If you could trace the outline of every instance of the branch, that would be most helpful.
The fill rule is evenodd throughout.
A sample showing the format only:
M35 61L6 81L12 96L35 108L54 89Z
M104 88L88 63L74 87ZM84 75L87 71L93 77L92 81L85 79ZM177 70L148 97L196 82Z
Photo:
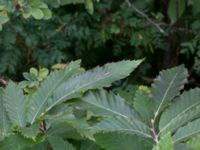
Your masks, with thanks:
M144 13L138 9L138 8L134 6L134 4L129 1L131 0L126 0L126 2L131 9L132 7L132 10L136 12L136 13L144 18L151 24L160 32L165 35L167 35L167 33L161 28L159 24L156 23L151 19Z

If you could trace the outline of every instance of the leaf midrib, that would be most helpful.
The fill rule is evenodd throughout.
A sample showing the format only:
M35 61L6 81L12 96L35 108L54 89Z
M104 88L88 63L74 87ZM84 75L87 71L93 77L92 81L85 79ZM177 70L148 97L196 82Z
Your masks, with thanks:
M100 108L111 112L118 115L123 117L127 119L130 117L123 115L125 114L122 114L119 112L113 110L109 108L103 106L95 103L91 103L88 101L82 100L85 102L90 103L88 104L93 105Z
M33 118L32 116L31 123L32 124L33 124L35 120L35 119L38 115L44 106L44 105L48 99L49 97L52 93L58 86L60 83L61 81L62 83L62 80L66 77L64 76L59 80L60 81L56 83L58 84L55 84L54 88L51 88L53 89L49 91L44 100L42 104L42 106L41 104L38 110L35 114ZM33 98L32 100L34 100Z
M174 120L178 118L183 114L193 108L193 107L198 107L199 103L200 105L200 102L198 102L194 104L189 107L180 113L175 116L174 118L169 121L169 123L168 123L160 130L159 134L163 132L163 129L165 132L165 130L169 125L170 127L171 122L172 124ZM197 106L196 106L196 105L197 105Z
M113 75L109 74L107 74L109 75L105 74L108 75L103 78L99 78L98 80L92 81L82 85L83 86L78 86L80 87L73 90L67 94L63 96L56 101L47 108L47 112L48 111L57 104L64 99L64 98L69 96L70 95L79 91L85 87L86 87L91 84L91 85L96 82L100 82L98 81L103 80L106 78L108 78ZM109 73L108 71L107 73Z
M158 108L156 112L156 114L158 114L160 110L162 105L164 102L166 97L174 82L177 77L177 76L179 73L179 71L177 71L177 72L173 78L170 82L170 83L164 95Z

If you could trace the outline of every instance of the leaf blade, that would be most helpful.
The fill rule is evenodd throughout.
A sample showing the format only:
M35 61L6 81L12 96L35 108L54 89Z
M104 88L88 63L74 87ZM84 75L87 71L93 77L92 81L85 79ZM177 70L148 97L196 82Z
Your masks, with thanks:
M56 105L69 99L76 98L80 97L80 95L88 90L95 89L99 89L103 87L108 87L112 84L111 83L117 80L124 78L130 74L142 61L143 60L140 60L136 61L122 61L120 62L107 64L102 67L97 67L80 75L70 79L61 85L55 92L53 96L53 100L50 103L47 109L47 111L49 110ZM119 70L118 68L123 68L123 70Z
M187 81L188 73L186 69L185 69L183 65L180 66L165 70L160 72L159 76L155 79L154 83L153 83L151 88L152 98L155 102L155 115L157 115L164 109L167 104L167 102L171 101L174 97L178 95L181 89L183 89L184 85Z
M33 124L37 117L45 110L45 106L46 106L55 89L65 80L75 74L79 72L80 66L80 61L74 61L76 62L72 62L63 70L56 71L51 73L47 78L42 84L38 91L32 98L30 102L28 107L30 108L28 112L28 119L31 124Z
M104 90L100 90L102 91L91 92L87 93L80 101L78 104L79 105L80 105L86 109L91 111L98 115L102 115L109 116L113 115L114 116L120 116L128 119L129 118L136 117L134 118L139 118L138 114L128 105L126 104L124 99L122 99L119 95L115 95L112 93L111 92L109 93Z
M199 110L200 104L199 98L200 96L200 89L198 88L196 88L183 93L180 97L178 97L175 101L162 115L160 120L159 125L160 132L162 135L168 132L172 132L172 133L177 129L183 125L197 117L200 113L200 108Z
M22 90L18 85L13 82L9 82L5 90L5 97L4 101L6 110L10 119L12 123L21 127L24 127L26 124L26 112L25 97Z
M151 136L149 127L148 127L143 123L137 120L129 120L125 118L121 117L114 117L110 118L107 118L93 127L93 129L95 133L104 132L104 133L109 132L116 132L125 134L136 135L146 138L152 139L152 136Z

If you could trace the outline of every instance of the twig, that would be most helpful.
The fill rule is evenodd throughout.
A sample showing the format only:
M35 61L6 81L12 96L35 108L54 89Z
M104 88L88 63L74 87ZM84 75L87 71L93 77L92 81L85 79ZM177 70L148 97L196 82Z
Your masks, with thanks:
M158 23L156 23L151 19L144 13L141 11L136 7L135 6L134 4L129 1L131 0L126 0L126 2L131 9L132 7L133 11L134 11L139 15L146 19L149 23L153 25L158 31L165 35L167 35L167 33L162 29Z

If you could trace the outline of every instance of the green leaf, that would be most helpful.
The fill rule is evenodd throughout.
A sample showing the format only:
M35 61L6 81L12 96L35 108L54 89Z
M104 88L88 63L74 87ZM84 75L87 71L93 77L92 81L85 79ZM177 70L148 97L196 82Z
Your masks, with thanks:
M85 0L85 6L89 14L93 14L94 10L93 1L91 0Z
M80 150L100 150L99 146L98 145L97 146L95 142L87 140L86 140L82 142L81 145Z
M93 127L93 129L95 133L104 132L104 133L109 132L116 132L124 134L135 135L141 136L142 137L149 138L151 139L152 137L150 133L150 129L143 123L137 120L130 120L123 117L113 117L111 118L107 118L99 123Z
M13 82L9 82L5 90L5 97L4 101L6 110L8 114L9 118L14 125L19 125L17 126L24 127L26 124L26 105L25 97L22 90L18 85Z
M96 143L103 148L105 148L107 150L141 150L148 150L150 149L152 145L151 144L152 141L148 141L138 137L139 136L123 134L112 132L110 133L99 133L95 135Z
M94 140L93 135L93 134L89 129L89 124L87 122L86 118L76 118L74 114L73 113L73 109L64 104L60 105L60 107L56 106L58 107L57 110L54 110L53 114L51 110L50 115L46 115L45 119L51 124L63 123L64 122L66 127L69 126L74 127L72 128L76 129L77 133L83 137L87 137L89 139Z
M67 141L62 139L63 138L55 137L48 137L48 140L51 145L53 149L54 150L77 150L73 147L74 146Z
M34 18L38 20L42 19L44 16L43 11L40 9L36 8L32 8L32 12L31 13Z
M175 144L174 146L174 150L193 150L195 149L190 149L185 143L181 143L179 144Z
M29 138L33 140L35 140L37 136L40 132L39 128L39 124L33 124L32 126L28 127L20 128L20 132L24 137Z
M89 139L94 140L93 134L91 130L89 130L89 125L86 120L86 119L82 118L84 119L79 119L75 117L72 113L61 112L59 113L58 113L54 115L50 115L45 118L52 124L57 123L62 123L64 122L66 127L66 129L68 125L74 128L75 130L76 128L77 133L83 137L87 137Z
M32 145L34 143L30 140L22 137L23 136L16 135L12 135L8 137L4 140L0 142L0 149L3 150L21 150L27 147Z
M192 137L200 133L200 119L196 119L198 120L193 121L182 127L174 134L173 138L175 143L177 143L183 141Z
M120 62L107 64L102 67L97 67L78 76L72 78L63 83L60 87L55 90L52 100L49 103L47 110L49 110L56 105L67 100L80 97L80 95L88 90L93 89L99 89L103 87L108 87L110 86L112 82L119 80L128 76L142 61L143 60L140 60L136 61L122 61Z
M124 99L123 99L118 95L114 95L113 93L109 93L104 90L100 90L102 91L91 92L87 93L80 101L81 102L77 103L86 109L91 111L98 115L102 115L109 116L113 115L114 116L119 116L127 118L139 118L137 113L128 105L126 104Z
M1 25L4 24L9 21L9 17L5 15L0 12L0 23Z
M80 140L82 139L80 135L75 128L74 129L71 125L67 125L67 123L65 122L55 122L52 124L51 122L51 127L47 132L47 136L57 136L61 137L65 139L69 138L72 139Z
M193 149L191 150L200 150L200 141L199 143L200 139L200 135L198 135L191 138L191 139L187 141L187 145L191 148Z
M164 136L160 138L162 139L153 147L153 150L174 150L173 141L170 133L168 133Z
M34 76L38 76L38 70L35 68L30 68L30 73L34 75Z
M183 89L184 85L187 81L188 73L184 66L179 66L171 69L168 69L160 72L159 76L154 80L154 83L153 83L151 88L152 98L155 102L155 109L156 109L155 113L156 117L168 104L175 96L179 95L181 89Z
M199 99L200 95L200 89L198 88L194 89L193 89L187 92L185 92L179 97L174 100L175 102L162 114L159 125L160 132L162 135L168 132L170 132L172 133L177 129L188 122L194 119L200 115L200 103Z
M28 119L31 124L33 124L37 117L38 117L45 111L45 107L47 106L48 101L57 87L63 82L67 79L74 75L75 75L80 72L80 61L74 61L76 62L72 62L63 70L55 71L50 74L45 80L42 84L40 88L38 90L33 96L28 106L29 110L28 111Z
M149 124L149 121L150 123L152 116L153 118L153 113L154 107L153 102L150 98L148 93L140 90L137 90L135 94L134 101L134 106L135 110L139 113L143 120L144 121L148 124Z
M185 1L186 0L170 0L168 10L167 12L169 17L170 18L172 23L176 22L183 14L185 10L185 4L186 6Z
M31 147L28 147L22 150L49 150L48 147L49 147L49 143L46 141L42 142L37 144L35 144Z
M0 88L0 141L4 139L5 137L9 135L10 127L10 122L8 118L8 116L6 112L6 110L4 106L4 99L3 101L4 93L3 88Z
M48 9L42 9L44 15L43 19L47 20L51 18L52 16L52 12Z

